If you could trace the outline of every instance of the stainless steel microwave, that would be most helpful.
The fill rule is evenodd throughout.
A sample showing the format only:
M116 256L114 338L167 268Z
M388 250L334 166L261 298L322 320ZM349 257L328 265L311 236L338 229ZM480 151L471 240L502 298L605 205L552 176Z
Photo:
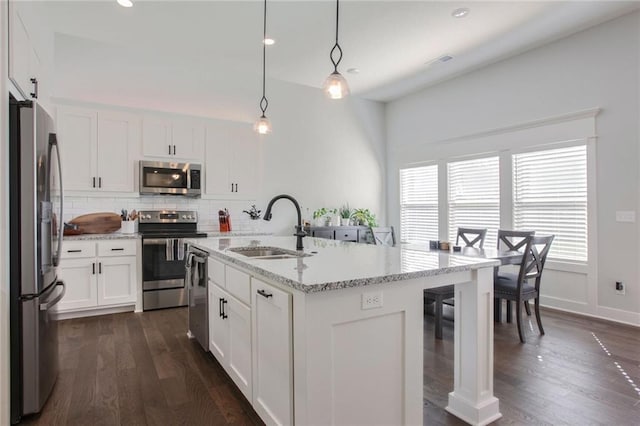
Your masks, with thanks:
M140 172L139 191L141 195L180 195L192 197L201 197L201 165L192 163L155 162L151 161L140 161Z

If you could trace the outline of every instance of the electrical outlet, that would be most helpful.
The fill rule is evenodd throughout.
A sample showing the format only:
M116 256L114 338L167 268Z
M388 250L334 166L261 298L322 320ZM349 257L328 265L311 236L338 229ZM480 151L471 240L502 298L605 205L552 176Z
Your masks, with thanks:
M379 308L383 306L383 292L371 292L369 293L362 293L362 304L361 308L364 310L376 308Z
M615 285L616 293L619 295L624 295L625 293L625 289L624 285L621 281L617 281Z

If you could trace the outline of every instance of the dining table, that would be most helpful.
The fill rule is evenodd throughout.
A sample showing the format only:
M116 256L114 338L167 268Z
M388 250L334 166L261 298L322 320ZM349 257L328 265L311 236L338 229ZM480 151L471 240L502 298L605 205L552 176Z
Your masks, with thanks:
M514 265L520 265L523 257L523 252L512 250L500 250L493 248L460 247L460 251L454 251L454 247L450 247L449 250L443 250L430 248L429 244L405 243L401 245L403 250L410 250L439 253L445 253L451 255L458 255L468 257L498 260L502 264L499 266ZM494 322L501 322L502 318L502 302L494 303ZM507 309L507 319L510 323L511 313L511 309ZM497 273L498 266L494 270L494 277Z

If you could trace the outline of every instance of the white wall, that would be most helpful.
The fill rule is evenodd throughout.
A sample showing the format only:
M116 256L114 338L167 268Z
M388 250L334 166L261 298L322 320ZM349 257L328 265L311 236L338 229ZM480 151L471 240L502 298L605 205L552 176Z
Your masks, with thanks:
M384 108L382 104L351 97L339 101L326 99L320 90L281 82L269 82L267 90L270 105L267 114L273 124L273 132L262 139L263 171L262 193L258 200L259 206L265 206L273 196L284 193L294 196L301 205L305 216L309 217L314 210L321 207L337 208L346 203L355 208L367 208L374 212L380 223L385 223L385 182ZM285 200L281 200L274 206L272 223L269 229L281 234L289 234L296 218L294 208Z
M563 289L570 277L558 277L545 283L564 297L579 300L572 309L590 314L640 324L639 228L636 223L618 223L615 219L615 210L637 210L639 203L639 141L640 13L633 13L553 43L397 100L387 105L388 178L388 209L390 222L399 225L398 170L405 163L430 160L419 155L428 144L600 106L603 110L596 118L598 140L596 144L596 192L597 258L590 260L596 263L597 275L591 278L594 297L589 299L583 294L567 294ZM615 295L614 282L620 280L626 283L627 296Z
M2 100L0 104L0 220L0 233L3 237L0 241L0 378L0 424L9 424L9 306L8 246L8 219L7 215L8 207L8 98L8 89L7 85L8 75L7 63L8 59L7 52L7 11L6 2L0 2L0 53L0 93L2 93Z

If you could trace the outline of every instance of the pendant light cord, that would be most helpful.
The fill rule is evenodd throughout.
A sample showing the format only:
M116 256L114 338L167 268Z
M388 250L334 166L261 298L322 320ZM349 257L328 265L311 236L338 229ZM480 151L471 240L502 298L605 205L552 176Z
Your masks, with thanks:
M262 97L259 105L262 112L262 117L265 117L265 112L268 106L268 101L265 95L266 79L266 42L265 44L266 36L266 27L267 17L266 19L267 11L267 0L264 0L263 28L263 42L262 40L263 47L263 64L262 87Z
M334 66L334 73L338 73L337 69L338 65L341 61L342 57L342 50L338 42L339 20L339 0L336 0L336 42L330 52L330 59ZM337 51L339 55L337 61L333 59L334 53Z

